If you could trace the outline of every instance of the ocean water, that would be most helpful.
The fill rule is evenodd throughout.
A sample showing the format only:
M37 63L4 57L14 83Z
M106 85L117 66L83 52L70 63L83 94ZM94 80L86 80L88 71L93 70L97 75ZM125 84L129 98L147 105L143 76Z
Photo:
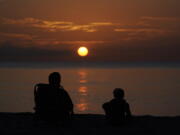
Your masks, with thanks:
M38 83L48 83L48 75L52 72L56 71L61 73L62 77L62 84L69 94L73 101L74 105L74 109L75 113L84 113L103 114L102 104L112 99L113 97L112 93L115 88L123 88L125 91L125 99L130 103L131 110L134 115L159 115L161 116L166 115L171 116L180 115L180 67L178 66L119 66L110 67L108 66L94 66L88 67L74 66L76 67L70 66L67 67L63 66L43 67L35 66L37 67L21 66L4 66L0 65L0 112L33 112L34 102L34 97L33 93L34 85Z

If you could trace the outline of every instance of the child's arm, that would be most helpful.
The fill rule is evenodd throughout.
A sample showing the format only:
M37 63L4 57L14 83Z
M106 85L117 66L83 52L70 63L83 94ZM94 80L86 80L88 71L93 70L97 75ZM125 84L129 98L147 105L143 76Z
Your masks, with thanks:
M130 104L126 103L126 111L127 117L131 117L132 116L129 105Z

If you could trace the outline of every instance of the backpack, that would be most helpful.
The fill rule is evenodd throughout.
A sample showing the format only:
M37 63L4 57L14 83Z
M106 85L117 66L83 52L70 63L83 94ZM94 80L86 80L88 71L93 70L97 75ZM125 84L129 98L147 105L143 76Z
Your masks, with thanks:
M48 109L50 106L49 99L48 99L50 95L49 96L50 92L49 92L51 88L52 87L48 84L36 84L34 88L34 96L35 106L34 108L35 112L38 112L36 113L40 112L48 110Z
M35 113L38 116L46 118L50 118L55 117L55 119L59 117L69 117L71 109L73 108L73 105L71 100L68 94L63 88L64 87L56 88L48 84L36 84L34 88L34 94L35 108L34 106Z

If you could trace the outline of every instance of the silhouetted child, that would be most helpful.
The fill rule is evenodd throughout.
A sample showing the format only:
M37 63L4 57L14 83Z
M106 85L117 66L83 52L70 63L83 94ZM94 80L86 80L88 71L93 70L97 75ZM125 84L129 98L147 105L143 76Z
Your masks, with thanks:
M61 76L58 72L54 72L49 75L49 84L37 84L35 87L34 93L35 99L35 108L34 106L36 117L41 119L50 121L54 122L58 122L60 121L64 123L65 121L65 123L71 119L71 115L73 114L73 105L72 101L70 97L64 88L60 85L61 81Z
M131 112L129 106L129 105L124 98L124 90L120 88L116 88L113 92L114 98L110 101L103 104L103 106L102 106L105 112L106 118L108 122L109 123L113 125L120 125L124 124L130 120L131 118Z

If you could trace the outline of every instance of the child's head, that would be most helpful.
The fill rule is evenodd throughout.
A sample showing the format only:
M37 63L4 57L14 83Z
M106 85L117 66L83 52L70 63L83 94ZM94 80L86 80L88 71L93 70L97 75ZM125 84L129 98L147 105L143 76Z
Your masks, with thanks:
M120 88L115 88L113 92L114 98L123 99L124 97L124 90Z

